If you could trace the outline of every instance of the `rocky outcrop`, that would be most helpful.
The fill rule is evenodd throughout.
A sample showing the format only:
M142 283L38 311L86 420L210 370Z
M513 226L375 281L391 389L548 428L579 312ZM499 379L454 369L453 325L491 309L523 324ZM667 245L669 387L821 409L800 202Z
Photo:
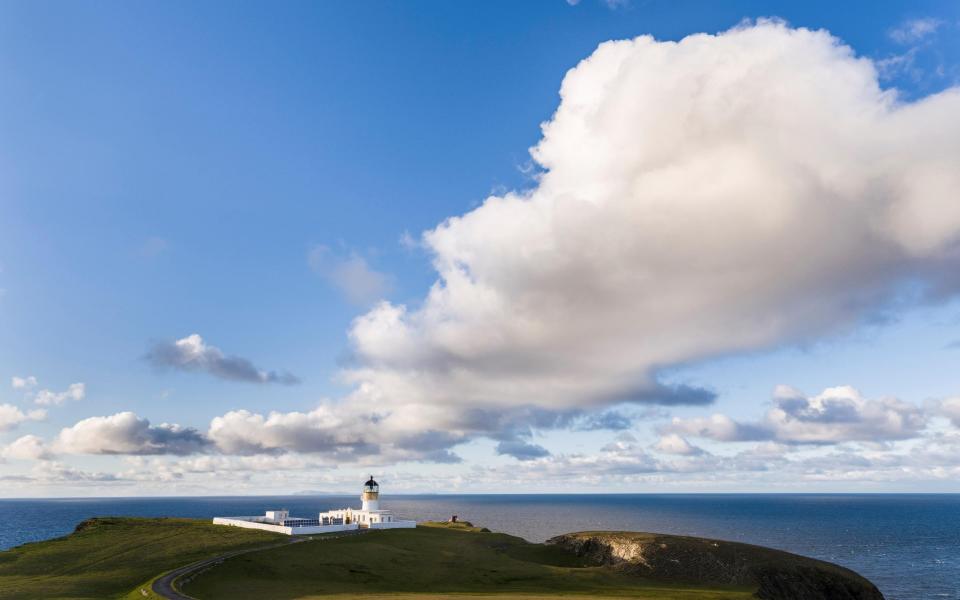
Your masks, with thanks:
M671 535L624 532L584 532L561 535L546 542L566 548L591 564L610 567L645 578L663 581L757 587L756 596L763 600L883 600L883 596L873 584L853 571L833 564L772 549L739 543Z

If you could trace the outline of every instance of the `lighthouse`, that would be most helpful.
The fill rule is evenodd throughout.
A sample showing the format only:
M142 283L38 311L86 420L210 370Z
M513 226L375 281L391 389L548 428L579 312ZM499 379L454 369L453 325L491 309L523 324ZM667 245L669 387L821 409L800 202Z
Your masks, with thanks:
M371 475L363 486L361 494L362 507L360 509L346 508L322 512L315 518L291 518L286 510L267 511L264 517L255 516L233 517L214 517L214 524L260 529L290 535L297 535L340 532L361 529L379 529L416 528L416 521L410 520L396 519L390 510L381 509L379 502L379 485Z
M364 485L361 493L362 509L360 510L367 512L374 512L379 511L379 486L371 475Z
M408 528L416 527L416 521L396 519L390 510L381 509L379 495L380 487L371 474L363 485L360 496L362 504L360 509L345 508L320 513L318 517L321 523L342 523L348 525L353 525L362 529L366 528L373 529Z

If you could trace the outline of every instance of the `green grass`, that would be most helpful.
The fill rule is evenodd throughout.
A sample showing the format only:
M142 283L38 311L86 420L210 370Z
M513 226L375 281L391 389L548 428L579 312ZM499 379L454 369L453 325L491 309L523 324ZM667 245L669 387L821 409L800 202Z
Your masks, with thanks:
M331 539L321 539L235 557L193 579L182 587L186 593L200 599L261 599L351 598L359 596L397 600L425 600L437 598L463 597L471 600L517 598L536 600L566 596L581 598L618 597L645 598L671 598L681 600L727 600L751 598L753 589L674 585L648 581L603 567L587 567L578 557L560 547L532 544L510 535L486 532L468 525L422 524L416 529L378 531Z
M139 592L140 587L148 588L153 578L177 567L228 551L276 543L282 536L266 532L213 525L206 521L175 519L102 518L88 521L75 533L65 537L21 546L0 554L0 600L45 598L98 599L125 597L143 597Z

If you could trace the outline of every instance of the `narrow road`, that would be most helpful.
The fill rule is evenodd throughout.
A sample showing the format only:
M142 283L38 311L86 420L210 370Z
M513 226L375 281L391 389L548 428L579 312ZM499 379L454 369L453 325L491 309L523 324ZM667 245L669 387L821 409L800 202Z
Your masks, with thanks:
M279 543L226 553L221 555L200 561L175 569L156 579L151 586L152 591L162 598L170 600L197 600L181 592L177 588L180 579L221 563L228 558L248 553L261 551L312 540L320 541L364 533L369 530L361 529L332 535L328 534L317 537L297 537L293 536L289 539Z
M195 600L194 598L179 591L175 585L179 579L220 563L229 558L248 553L271 549L295 543L307 541L311 538L295 538L276 544L231 552L211 558L196 562L176 569L156 579L152 585L152 591L161 597L171 600Z

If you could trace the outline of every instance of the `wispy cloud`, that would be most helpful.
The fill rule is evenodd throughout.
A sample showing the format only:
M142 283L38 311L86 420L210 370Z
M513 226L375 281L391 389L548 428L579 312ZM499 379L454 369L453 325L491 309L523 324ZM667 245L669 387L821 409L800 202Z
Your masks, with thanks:
M901 44L912 44L928 38L936 33L941 27L945 25L945 21L937 18L929 17L906 20L896 27L890 30L888 35L894 41Z
M170 245L168 240L162 237L156 236L152 236L144 240L138 249L138 254L145 258L154 258L166 252Z
M13 389L20 390L28 390L37 386L38 382L37 378L33 376L22 377L16 376L11 377L11 385Z
M888 32L888 38L905 47L902 51L877 60L875 64L882 79L891 80L906 76L916 84L926 83L946 76L945 66L939 56L931 51L937 41L937 35L940 30L951 26L945 20L929 17L906 20Z
M337 255L328 246L318 245L308 250L307 261L310 268L335 288L351 303L365 306L384 298L389 292L392 286L391 277L372 268L364 257L354 252L344 256Z
M630 5L631 0L598 0L599 3L605 6L610 9L615 9L622 8L626 7ZM572 6L576 6L580 4L582 0L565 0L568 5Z

